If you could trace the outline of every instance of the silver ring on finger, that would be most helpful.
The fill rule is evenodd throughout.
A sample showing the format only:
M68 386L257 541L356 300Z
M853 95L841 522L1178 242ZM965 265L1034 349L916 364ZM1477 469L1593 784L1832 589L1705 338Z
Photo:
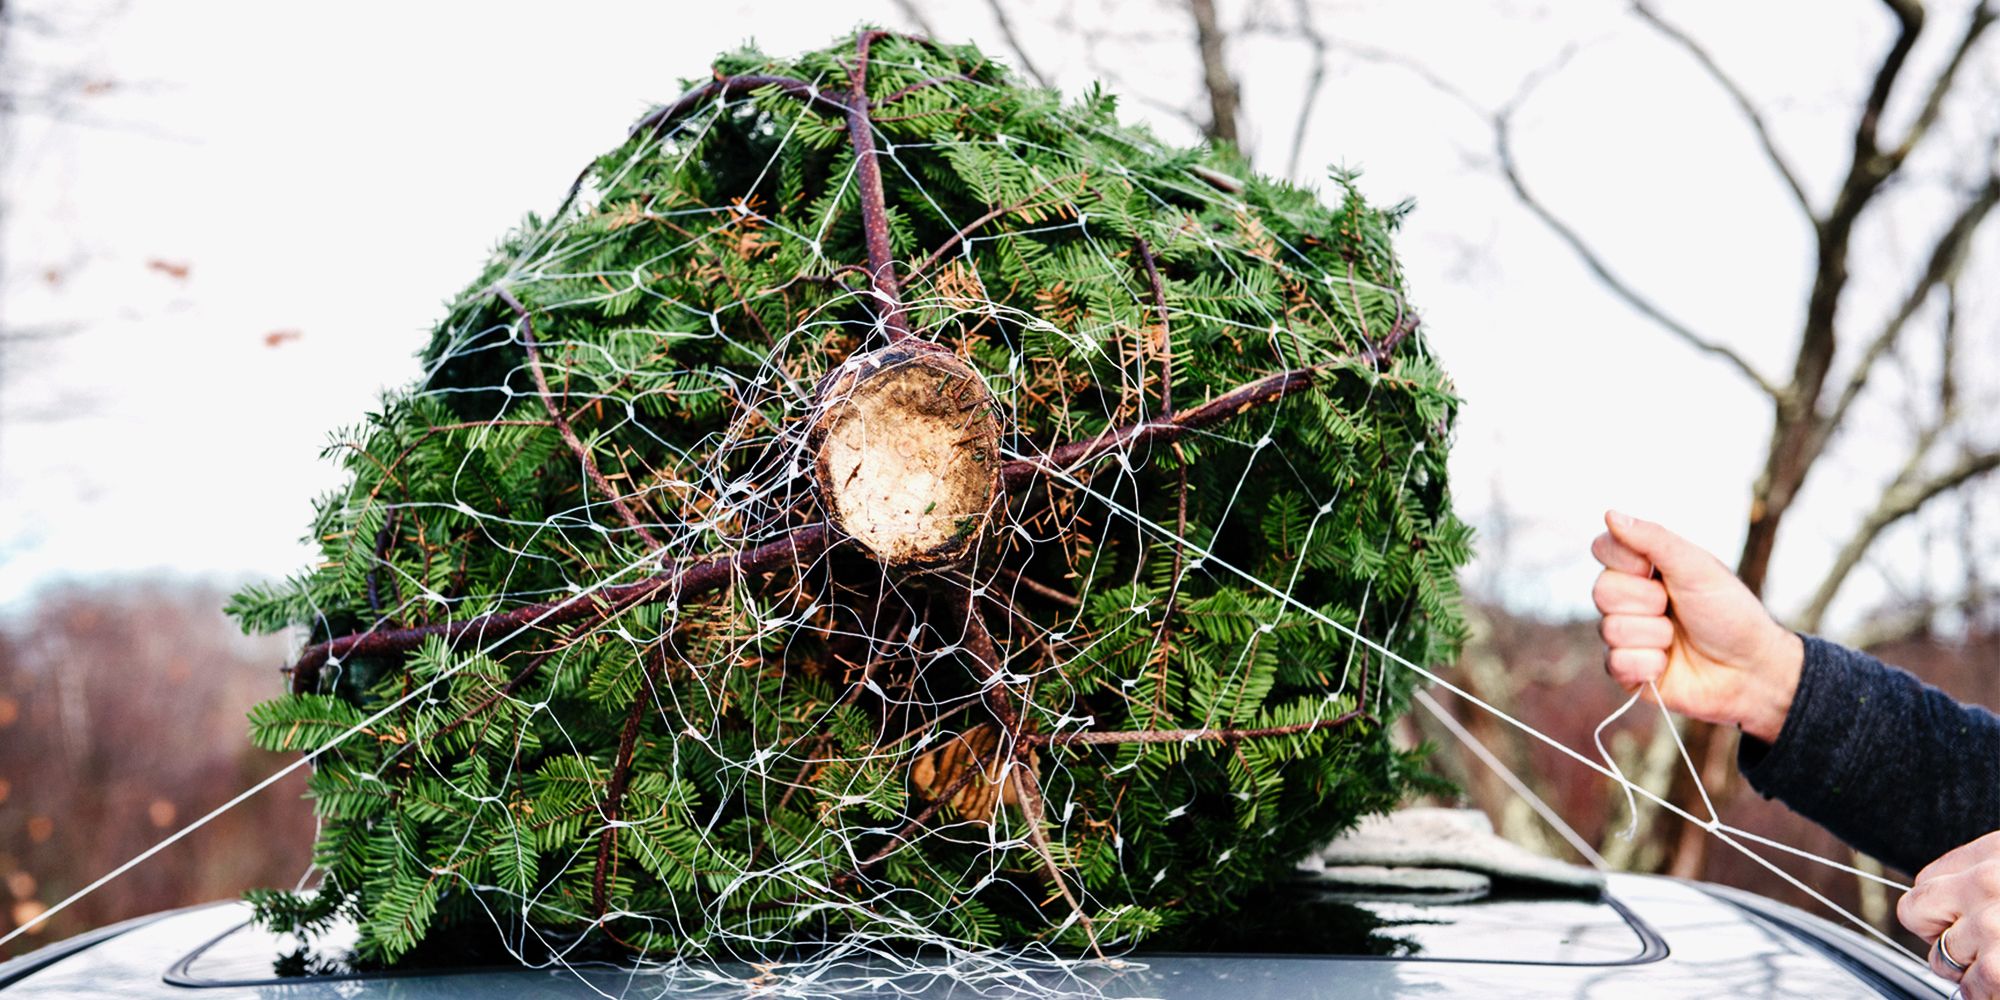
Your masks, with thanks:
M1937 938L1936 947L1939 955L1945 964L1957 973L1962 973L1966 970L1967 965L1954 958L1948 949L1946 942L1949 927Z

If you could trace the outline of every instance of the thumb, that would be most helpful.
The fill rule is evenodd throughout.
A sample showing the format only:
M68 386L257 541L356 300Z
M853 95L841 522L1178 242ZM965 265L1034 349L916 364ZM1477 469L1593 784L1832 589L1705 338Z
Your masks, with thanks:
M1631 517L1616 511L1607 511L1606 525L1616 541L1644 557L1655 566L1663 577L1687 579L1707 574L1720 565L1709 553L1659 524Z

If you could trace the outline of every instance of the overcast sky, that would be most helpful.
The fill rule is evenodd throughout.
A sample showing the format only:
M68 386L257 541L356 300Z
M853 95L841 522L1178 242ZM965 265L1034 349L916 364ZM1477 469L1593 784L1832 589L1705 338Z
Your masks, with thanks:
M551 209L576 170L721 51L750 39L779 54L824 44L862 20L907 25L892 3L270 3L25 0L12 53L14 81L74 70L60 121L32 113L18 122L6 153L5 273L0 323L70 332L8 347L0 383L0 606L53 582L159 570L240 578L280 576L304 566L308 500L338 478L317 456L332 429L355 422L385 388L409 382L426 329L522 212ZM1306 180L1332 162L1360 166L1371 198L1419 204L1400 245L1428 334L1468 401L1454 458L1458 504L1489 528L1503 503L1517 529L1498 582L1518 604L1561 610L1584 608L1592 569L1584 549L1606 505L1661 519L1733 558L1769 422L1766 404L1719 363L1699 357L1618 304L1508 195L1490 167L1485 123L1405 67L1337 51L1301 157ZM1574 49L1521 115L1519 153L1531 181L1649 292L1777 376L1787 375L1807 277L1809 233L1727 102L1686 57L1610 2L1537 5L1465 2L1320 4L1328 35L1412 57L1487 105L1507 99L1525 75ZM1887 42L1888 18L1865 0L1755 4L1662 1L1771 107L1778 134L1822 204L1832 191L1866 68ZM1159 106L1191 101L1196 82L1183 24L1151 1L1015 2L1017 24L1040 63L1072 94L1104 67L1152 100L1125 105L1173 138L1193 131ZM1803 598L1888 466L1865 447L1837 454L1782 539L1771 595L1782 611ZM1252 149L1263 170L1282 171L1309 54L1294 34L1237 38ZM1910 196L1893 219L1864 232L1876 259L1912 260L1944 201ZM1005 53L983 3L927 3L941 32ZM1952 571L1909 533L1887 551L1891 576ZM1895 381L1866 416L1886 451L1899 440ZM1881 597L1884 577L1871 571L1850 587L1849 613ZM1090 57L1079 28L1110 24L1122 37ZM1920 165L1929 183L1949 183L1959 163L1942 155ZM1887 286L1856 289L1857 309L1881 308ZM1942 37L1958 18L1948 6L1934 18ZM1051 16L1065 6L1082 11L1075 26Z

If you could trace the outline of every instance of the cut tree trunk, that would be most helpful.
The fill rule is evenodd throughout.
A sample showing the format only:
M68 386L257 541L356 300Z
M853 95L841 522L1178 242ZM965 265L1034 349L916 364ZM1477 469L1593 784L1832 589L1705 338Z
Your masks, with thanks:
M963 558L984 534L1000 497L999 423L994 398L978 373L954 354L926 343L907 341L850 358L821 382L810 439L820 500L831 525L884 563L896 568L927 568L952 564Z

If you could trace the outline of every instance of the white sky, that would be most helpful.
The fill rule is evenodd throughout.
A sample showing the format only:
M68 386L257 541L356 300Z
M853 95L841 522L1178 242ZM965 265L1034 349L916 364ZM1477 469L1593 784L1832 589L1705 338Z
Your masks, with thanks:
M575 171L719 52L750 38L778 54L820 45L864 20L904 25L888 1L526 4L353 2L339 5L140 0L95 22L75 21L57 0L20 4L74 29L59 43L17 35L15 65L76 65L116 86L75 100L66 124L24 120L9 151L2 318L9 327L76 323L70 336L10 347L0 388L0 607L54 581L160 570L239 577L283 575L304 565L308 499L338 478L317 456L331 429L354 422L383 389L411 380L424 331L523 211L551 209ZM1770 420L1757 394L1613 301L1506 193L1487 163L1484 124L1406 70L1337 53L1302 162L1359 164L1372 198L1419 202L1400 247L1430 336L1468 401L1454 462L1458 503L1475 523L1490 524L1502 498L1516 528L1495 581L1520 605L1582 609L1593 571L1584 549L1606 505L1661 519L1732 557ZM1728 104L1683 55L1610 3L1322 3L1327 34L1411 55L1491 105L1571 42L1578 53L1523 112L1517 148L1531 183L1645 289L1776 376L1784 375L1802 310L1809 235ZM1876 3L1662 2L1770 105L1779 136L1823 204L1848 141L1854 95L1888 35ZM1893 391L1863 441L1816 475L1807 505L1782 536L1772 594L1781 611L1798 603L1893 463L1898 435ZM1132 37L1099 53L1134 88L1177 102L1196 82L1181 22L1138 0L1076 0L1086 23L1116 22ZM1282 170L1306 55L1294 37L1252 36L1235 47L1259 166ZM1014 5L1037 59L1072 93L1095 74L1052 0ZM1912 261L1942 202L1914 194L1890 221L1863 232L1871 261ZM940 31L1006 54L982 3L930 1ZM1949 572L1905 533L1883 560ZM1877 574L1853 582L1844 607L1863 608L1884 591ZM1925 184L1949 180L1963 164L1938 155L1918 172ZM1189 128L1136 101L1126 110L1181 138ZM1885 286L1856 290L1861 315L1881 312ZM184 280L148 266L155 259L189 266ZM1959 17L1937 11L1935 46ZM300 336L269 348L275 330Z

